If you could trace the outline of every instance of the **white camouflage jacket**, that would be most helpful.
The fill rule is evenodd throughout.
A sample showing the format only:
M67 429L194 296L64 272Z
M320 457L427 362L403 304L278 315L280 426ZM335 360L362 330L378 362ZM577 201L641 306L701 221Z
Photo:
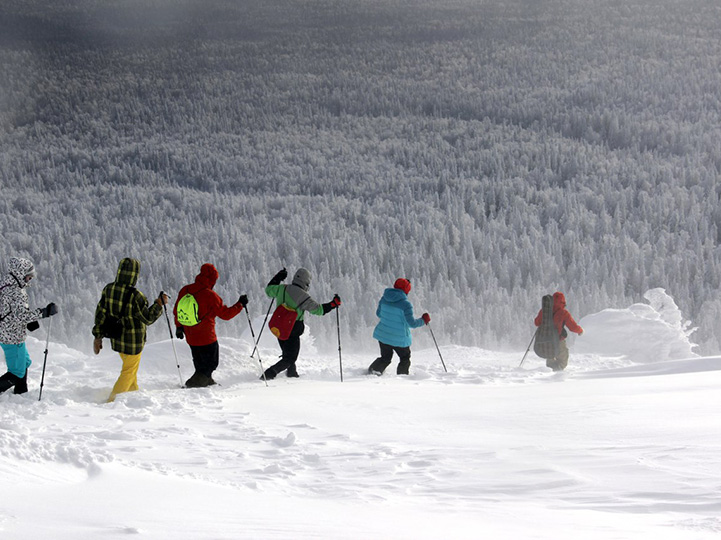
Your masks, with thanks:
M33 263L27 259L14 257L9 260L8 269L8 274L0 280L0 320L0 343L7 344L19 344L25 342L27 331L26 325L41 318L40 309L30 309L28 304L29 300L26 289L27 284L24 277L35 274Z

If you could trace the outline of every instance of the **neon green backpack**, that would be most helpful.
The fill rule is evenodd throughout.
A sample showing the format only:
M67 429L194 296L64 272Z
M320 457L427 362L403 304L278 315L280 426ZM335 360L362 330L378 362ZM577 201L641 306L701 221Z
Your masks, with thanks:
M177 310L177 318L180 325L185 326L196 326L200 321L198 314L198 304L193 295L188 293L178 301Z

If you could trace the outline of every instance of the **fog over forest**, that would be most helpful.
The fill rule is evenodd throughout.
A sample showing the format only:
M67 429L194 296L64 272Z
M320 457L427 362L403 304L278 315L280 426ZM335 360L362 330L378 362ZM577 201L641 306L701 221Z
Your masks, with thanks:
M0 3L0 265L16 254L34 260L39 274L30 294L34 306L56 300L62 311L53 323L57 339L89 348L94 308L104 284L113 280L119 259L131 255L143 263L138 288L153 298L162 288L172 293L193 279L202 263L213 262L222 274L216 289L230 304L247 292L252 316L263 315L268 305L262 288L278 269L305 266L313 272L312 295L323 302L340 293L342 336L359 348L376 348L371 336L378 298L396 277L409 277L417 315L428 310L439 342L502 349L526 348L542 294L562 289L575 319L611 307L625 307L641 300L648 288L663 287L697 329L692 338L707 355L721 350L721 249L721 4L713 0L502 0L272 1L183 0L32 0ZM308 321L318 346L332 346L335 318ZM223 335L238 334L243 319L219 327ZM168 337L162 320L151 329L150 340ZM418 332L415 342L433 346L428 333Z

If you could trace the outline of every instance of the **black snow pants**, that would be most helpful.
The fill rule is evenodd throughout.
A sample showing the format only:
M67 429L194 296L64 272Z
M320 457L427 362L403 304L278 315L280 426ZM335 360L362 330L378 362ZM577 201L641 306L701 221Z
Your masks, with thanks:
M397 369L397 374L402 375L408 375L411 362L410 363L411 352L410 347L396 347L380 342L379 343L381 356L374 361L369 367L368 371L371 373L382 374L390 364L394 351L399 357L399 363Z
M215 384L212 378L212 374L217 368L219 364L219 345L217 341L208 345L198 346L190 346L191 350L193 363L196 371L186 383L186 387L201 387Z
M280 373L287 370L286 376L291 377L298 377L296 363L300 350L300 337L304 332L305 326L303 321L297 321L294 325L288 340L278 340L282 353L280 361L269 368L265 371L265 379L273 379Z

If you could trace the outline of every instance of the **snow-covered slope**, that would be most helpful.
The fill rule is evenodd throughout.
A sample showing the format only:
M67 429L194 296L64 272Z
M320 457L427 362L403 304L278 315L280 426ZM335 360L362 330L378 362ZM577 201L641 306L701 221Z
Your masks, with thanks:
M721 359L696 357L655 362L575 350L596 331L588 324L585 335L574 342L568 371L552 374L532 352L519 369L523 350L509 354L440 344L448 372L444 372L436 349L414 351L412 375L399 378L392 370L379 378L364 374L374 352L344 351L344 382L340 382L338 355L317 352L308 340L299 360L300 380L258 381L259 364L248 356L252 342L244 337L223 340L216 388L182 390L170 341L155 342L146 347L139 376L141 391L121 395L112 405L103 403L119 370L119 359L106 350L98 358L59 344L50 344L42 401L38 401L38 382L45 343L31 338L29 345L33 359L31 391L23 396L0 394L0 475L3 479L0 530L7 539L150 538L155 539L394 538L713 538L721 531L719 396ZM189 349L176 341L183 378L190 375ZM261 349L266 366L279 351L270 339ZM637 322L634 328L637 341L658 338ZM687 338L681 331L667 339L668 349Z

